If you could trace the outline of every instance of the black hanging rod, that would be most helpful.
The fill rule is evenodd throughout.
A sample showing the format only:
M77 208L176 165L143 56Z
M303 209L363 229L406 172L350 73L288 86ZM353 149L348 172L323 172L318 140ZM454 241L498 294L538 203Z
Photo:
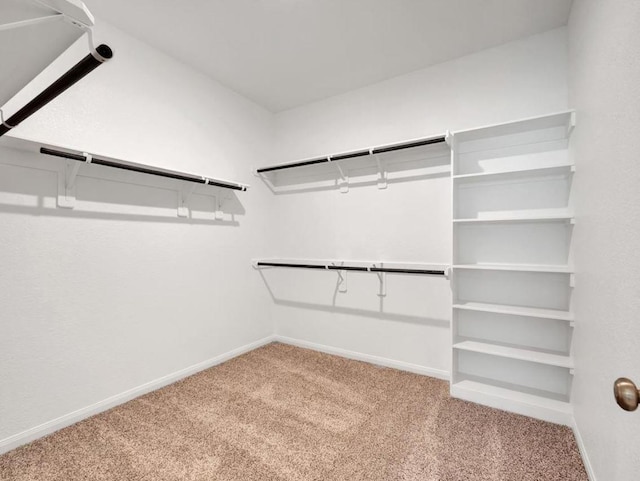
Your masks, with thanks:
M84 162L89 162L93 164L152 175L184 181L243 191L247 191L247 186L189 174L169 171L139 164L127 163L96 157L88 157L81 154L77 154L41 147L39 153Z
M324 157L311 159L292 163L260 168L255 171L258 173L263 173L276 171L286 169L331 162L340 161L354 158L386 153L401 150L425 146L433 144L442 143L446 141L446 136L439 136L437 137L402 143L364 150Z
M23 107L10 117L0 124L0 137L42 108L102 64L113 57L113 52L109 46L102 44L81 60L73 67Z
M397 268L375 267L365 267L347 266L329 265L307 264L287 263L260 261L255 264L259 267L274 267L297 268L309 269L326 270L354 271L404 274L427 275L445 276L446 274L445 270L425 269L409 269Z

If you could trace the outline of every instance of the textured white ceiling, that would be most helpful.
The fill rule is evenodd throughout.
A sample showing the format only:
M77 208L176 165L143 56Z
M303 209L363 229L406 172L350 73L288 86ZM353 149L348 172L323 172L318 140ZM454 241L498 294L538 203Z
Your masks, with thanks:
M565 25L571 8L571 0L181 0L84 0L98 21L103 19L211 76L222 83L274 112L281 111L400 75L477 51Z

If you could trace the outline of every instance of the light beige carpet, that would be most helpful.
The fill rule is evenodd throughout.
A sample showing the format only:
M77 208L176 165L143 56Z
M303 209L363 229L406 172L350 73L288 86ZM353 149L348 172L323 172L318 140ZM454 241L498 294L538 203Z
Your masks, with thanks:
M404 480L463 481L488 480L524 481L587 480L572 432L566 428L449 398L447 382L279 344L272 344L125 404L4 455L0 457L0 480L51 480L220 480L229 481L308 480L381 481Z

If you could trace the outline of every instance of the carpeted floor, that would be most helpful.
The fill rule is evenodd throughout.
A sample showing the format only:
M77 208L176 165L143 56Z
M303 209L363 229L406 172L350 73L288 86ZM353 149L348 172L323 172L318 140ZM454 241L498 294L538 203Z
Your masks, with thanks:
M207 480L241 481L298 480L385 481L402 480L459 481L554 481L588 480L570 429L449 398L447 382L279 344L271 344L89 419L0 457L0 479L4 481L77 480Z

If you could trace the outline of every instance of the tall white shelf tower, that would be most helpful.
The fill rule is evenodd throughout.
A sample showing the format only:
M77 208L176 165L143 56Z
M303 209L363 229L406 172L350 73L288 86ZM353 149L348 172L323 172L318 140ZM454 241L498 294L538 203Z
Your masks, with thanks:
M571 423L570 393L573 370L571 346L574 319L571 309L571 297L574 280L571 259L571 240L574 221L570 206L570 197L574 166L568 155L568 140L575 124L575 113L571 111L454 133L452 137L453 264L452 363L451 393L455 397L562 424Z

